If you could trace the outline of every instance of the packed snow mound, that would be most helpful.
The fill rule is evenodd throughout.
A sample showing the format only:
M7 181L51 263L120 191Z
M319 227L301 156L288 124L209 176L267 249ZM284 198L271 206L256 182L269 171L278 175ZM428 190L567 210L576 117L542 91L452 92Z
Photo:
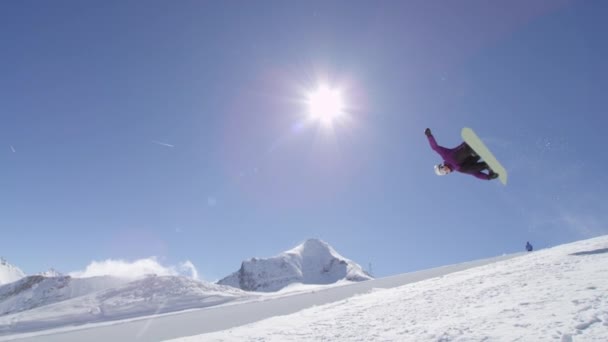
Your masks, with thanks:
M0 286L0 315L9 314L24 311L81 296L94 292L108 289L126 283L127 281L119 278L106 276L101 277L83 278L73 278L69 276L48 277L40 275L35 275L23 278L15 282Z
M235 288L194 280L189 278L177 276L158 276L152 275L145 278L113 286L108 289L34 308L30 310L7 315L0 315L0 334L10 334L21 331L32 331L48 329L62 326L68 322L73 325L116 320L211 306L222 304L240 298L250 298L251 295ZM71 279L72 282L91 278ZM71 277L62 277L66 280Z
M0 258L0 285L7 284L18 280L26 276L18 267L14 266L7 262L4 258Z
M275 257L264 259L253 258L243 262L240 269L236 272L218 282L218 284L231 286L247 291L274 292L294 283L309 284L331 284L342 280L351 281L361 281L373 279L359 265L337 253L329 244L317 239L309 239L300 245Z

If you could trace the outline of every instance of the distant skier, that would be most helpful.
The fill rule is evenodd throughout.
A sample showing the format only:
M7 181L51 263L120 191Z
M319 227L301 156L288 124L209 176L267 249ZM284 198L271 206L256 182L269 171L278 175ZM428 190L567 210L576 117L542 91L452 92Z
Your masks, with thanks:
M435 166L435 173L440 176L446 175L454 171L456 171L472 175L480 179L489 180L497 178L498 174L492 171L485 162L480 162L480 157L464 142L458 146L451 149L440 146L437 143L429 128L426 128L425 133L428 139L432 149L438 153L443 158L444 162ZM489 171L487 173L481 172L485 170Z
M533 251L533 246L529 243L531 242L527 242L526 245L526 250L529 252Z

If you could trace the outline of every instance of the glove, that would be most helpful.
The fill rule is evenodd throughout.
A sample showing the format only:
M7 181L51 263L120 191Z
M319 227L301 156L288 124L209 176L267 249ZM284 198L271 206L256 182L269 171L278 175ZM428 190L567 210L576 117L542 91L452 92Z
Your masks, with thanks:
M426 128L424 132L426 136L431 136L432 134L430 129L428 128Z

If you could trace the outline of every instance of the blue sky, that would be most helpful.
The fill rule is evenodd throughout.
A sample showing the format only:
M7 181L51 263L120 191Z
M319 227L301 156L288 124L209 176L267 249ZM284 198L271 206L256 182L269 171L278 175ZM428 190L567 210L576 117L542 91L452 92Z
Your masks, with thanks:
M607 125L608 45L606 41L608 5L605 1L464 2L260 1L255 3L187 1L54 1L7 1L0 3L0 228L0 254L30 274L54 267L65 272L84 269L92 260L121 259L132 261L153 256L168 266L191 260L204 280L216 280L238 269L244 258L273 256L311 237L322 238L345 256L383 276L522 250L527 239L540 248L608 233L608 203L605 198L608 166L603 138ZM439 157L430 149L423 132L429 126L442 146L457 146L462 126L473 127L510 173L507 187L460 174L438 178L432 171ZM349 117L329 129L306 122L306 95L322 82L341 89Z

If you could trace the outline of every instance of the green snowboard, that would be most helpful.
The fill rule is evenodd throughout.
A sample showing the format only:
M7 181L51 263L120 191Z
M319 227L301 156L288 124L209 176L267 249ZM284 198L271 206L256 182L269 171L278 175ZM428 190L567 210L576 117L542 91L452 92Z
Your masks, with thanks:
M505 168L500 164L496 158L485 145L473 130L466 127L462 129L461 135L464 141L480 156L482 160L486 162L490 168L492 170L499 175L498 178L504 186L507 184L507 172Z

